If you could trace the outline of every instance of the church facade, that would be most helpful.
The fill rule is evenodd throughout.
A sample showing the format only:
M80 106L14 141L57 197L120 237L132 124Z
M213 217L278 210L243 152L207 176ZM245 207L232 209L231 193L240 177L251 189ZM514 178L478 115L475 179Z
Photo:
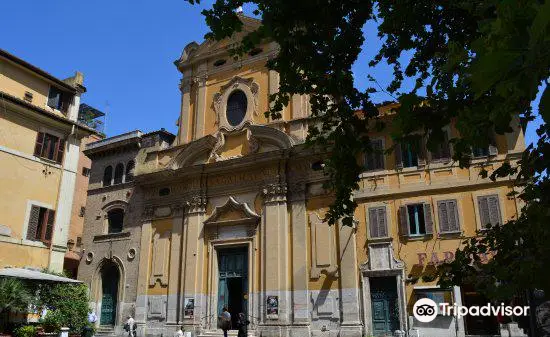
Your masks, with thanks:
M119 331L129 314L136 319L139 337L172 334L181 324L198 336L220 333L216 323L224 305L235 318L241 311L250 319L249 334L260 336L347 336L393 335L397 330L412 336L498 335L503 327L495 321L479 322L439 317L431 324L418 323L412 316L412 307L416 299L426 297L457 303L475 303L481 296L466 286L440 290L434 281L419 276L452 256L465 238L473 236L488 223L495 224L517 216L522 204L507 195L513 188L509 180L490 181L479 176L480 169L495 170L501 162L517 160L525 146L519 122L513 133L493 137L490 148L473 150L473 166L462 170L451 159L452 147L447 143L436 153L414 153L405 145L394 155L371 155L360 159L366 167L354 197L358 204L354 227L327 224L323 220L332 198L321 186L326 178L322 172L311 169L324 155L304 146L311 114L307 97L294 96L278 121L265 118L269 96L278 90L279 76L265 67L265 62L278 51L274 44L264 44L236 61L227 52L239 36L222 42L189 43L175 64L181 73L181 109L176 136L163 130L147 134L136 131L87 145L86 154L93 159L83 241L85 250L78 277L90 286L91 305L98 314L100 328ZM377 149L392 146L390 135L379 133L371 135ZM381 107L381 115L391 127L391 106ZM256 20L243 17L245 31L256 27ZM446 131L451 138L457 132L451 124Z

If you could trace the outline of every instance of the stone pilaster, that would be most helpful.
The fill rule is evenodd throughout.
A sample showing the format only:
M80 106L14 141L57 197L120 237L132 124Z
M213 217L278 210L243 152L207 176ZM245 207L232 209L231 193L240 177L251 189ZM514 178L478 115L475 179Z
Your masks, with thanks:
M360 301L358 271L356 249L356 232L355 227L346 226L338 223L340 255L339 257L340 263L340 290L341 312L341 327L340 336L345 337L360 337L362 334L362 327L360 319L359 305Z
M152 224L151 218L152 216L152 208L147 207L143 212L142 216L141 237L139 256L139 265L136 295L136 306L135 319L138 324L145 324L147 316L147 299L148 281L150 273L149 266L150 268L150 252L151 246Z
M197 195L190 198L186 203L184 225L184 241L183 246L185 250L182 260L182 265L181 272L183 276L182 291L183 297L181 300L180 313L181 321L186 325L193 325L197 328L206 311L206 303L202 287L204 274L204 236L203 223L206 210L206 197L202 195ZM195 304L195 316L192 318L184 318L183 311L183 305L186 298L194 298Z
M308 285L308 271L307 226L307 215L306 208L305 183L298 183L291 186L289 199L290 199L292 238L292 328L290 332L290 336L309 336L310 314L310 305Z
M190 109L190 103L191 79L188 77L191 76L191 72L187 72L184 76L180 83L181 99L181 108L179 120L178 140L178 144L184 144L188 142L190 137L189 130L192 130L190 123L191 118L190 117L191 112Z
M178 303L180 295L179 289L179 282L181 275L179 272L181 260L181 254L182 248L181 244L183 231L183 206L178 204L172 207L172 214L173 218L172 223L172 227L170 251L169 278L168 289L167 312L167 318L166 322L169 324L177 324L178 320Z
M194 81L197 86L197 94L195 108L195 122L193 138L195 140L200 138L204 136L205 123L206 105L206 94L207 88L206 83L207 77L206 72L207 68L206 61L198 66L198 76L194 78Z
M262 322L264 326L260 327L263 336L286 336L288 332L288 327L291 322L291 306L289 264L289 224L286 195L287 189L285 184L276 183L265 186L262 191L264 198L262 222L262 264L263 268L261 294ZM266 303L268 296L278 296L278 315L267 315L266 308Z

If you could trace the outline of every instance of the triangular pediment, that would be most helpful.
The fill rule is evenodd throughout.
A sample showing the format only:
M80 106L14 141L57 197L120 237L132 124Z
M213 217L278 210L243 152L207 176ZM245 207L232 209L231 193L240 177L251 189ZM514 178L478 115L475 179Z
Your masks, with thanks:
M246 203L240 203L236 201L233 197L229 197L227 201L224 205L216 207L214 211L210 217L204 222L205 225L212 224L222 225L225 224L233 224L240 223L238 224L251 223L258 223L261 217L253 211Z

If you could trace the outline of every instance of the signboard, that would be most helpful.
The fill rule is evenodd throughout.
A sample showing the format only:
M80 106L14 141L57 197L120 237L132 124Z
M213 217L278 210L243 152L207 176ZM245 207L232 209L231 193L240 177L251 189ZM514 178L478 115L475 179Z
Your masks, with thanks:
M184 313L184 317L193 317L194 315L194 298L185 298Z
M267 318L272 319L278 319L278 313L279 305L278 296L276 296L270 295L272 296L267 296L266 303L266 308Z

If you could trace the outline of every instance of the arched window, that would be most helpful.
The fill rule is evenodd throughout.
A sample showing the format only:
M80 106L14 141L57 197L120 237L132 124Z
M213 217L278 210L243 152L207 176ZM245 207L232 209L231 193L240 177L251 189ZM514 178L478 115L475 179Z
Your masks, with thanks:
M108 216L108 233L118 233L122 231L124 218L124 210L120 208L110 210L107 214Z
M133 181L134 179L134 174L135 162L132 160L128 162L126 169L126 176L125 181L128 182Z
M124 165L122 163L118 163L115 168L114 179L114 184L119 184L123 182L124 169Z
M227 103L226 116L228 121L231 126L236 126L240 124L243 120L246 114L247 108L247 100L246 96L244 92L240 90L237 90L230 94Z
M113 171L112 166L107 166L104 171L103 180L103 186L110 186L111 184Z

